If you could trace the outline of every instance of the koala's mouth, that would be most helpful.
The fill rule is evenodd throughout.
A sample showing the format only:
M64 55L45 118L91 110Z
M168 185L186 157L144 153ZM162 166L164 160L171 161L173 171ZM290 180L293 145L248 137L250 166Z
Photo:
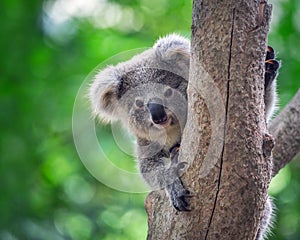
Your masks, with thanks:
M157 122L153 122L155 126L157 126L159 128L165 128L171 125L173 125L173 118L170 116L166 116L165 119L160 120L162 121Z

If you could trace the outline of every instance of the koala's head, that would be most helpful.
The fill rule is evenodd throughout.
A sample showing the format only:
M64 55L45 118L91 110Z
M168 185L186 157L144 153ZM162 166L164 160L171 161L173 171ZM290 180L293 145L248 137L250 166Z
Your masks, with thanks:
M187 96L186 92L189 66L190 44L188 40L175 34L172 34L157 41L155 45L150 49L134 57L130 60L117 65L108 67L97 74L90 88L89 96L94 115L107 122L120 120L138 137L147 139L158 138L167 131L174 129L178 129L183 128L186 120L187 102Z

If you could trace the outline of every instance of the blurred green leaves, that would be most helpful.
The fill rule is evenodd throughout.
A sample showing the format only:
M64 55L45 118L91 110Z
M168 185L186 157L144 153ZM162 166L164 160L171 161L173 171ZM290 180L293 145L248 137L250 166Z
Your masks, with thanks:
M88 73L102 61L122 51L151 46L157 37L173 32L178 32L186 36L190 35L192 1L178 0L118 0L114 1L102 0L56 0L38 1L2 0L0 4L1 13L0 18L1 46L0 71L0 144L1 157L0 166L1 185L0 204L0 239L47 239L51 240L72 239L146 239L147 219L143 206L145 194L129 194L109 189L93 178L80 161L74 146L71 129L73 104L78 90ZM282 106L288 102L300 86L300 50L299 46L300 32L299 21L300 5L298 0L274 1L273 23L269 37L269 44L275 48L282 63L279 80L279 90ZM278 214L275 233L270 239L299 239L300 235L300 186L299 164L295 160L274 181L271 190L278 208ZM106 153L115 165L125 170L135 172L135 164L132 157L127 156L113 143L108 127L99 127L101 134L106 131L104 144Z

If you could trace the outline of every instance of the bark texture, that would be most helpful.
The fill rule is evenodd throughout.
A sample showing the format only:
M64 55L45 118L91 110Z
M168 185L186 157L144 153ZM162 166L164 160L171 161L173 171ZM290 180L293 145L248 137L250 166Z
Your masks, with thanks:
M275 146L273 150L273 176L275 176L279 171L282 168L294 158L300 151L300 89L291 101L284 109L271 123L269 127L269 131L273 136L275 140Z
M272 171L270 157L273 144L272 138L267 134L264 116L263 88L264 84L264 63L267 37L271 8L265 1L229 0L222 1L212 0L194 0L193 12L191 62L189 86L188 90L189 100L189 107L188 118L181 147L180 159L189 163L189 167L182 179L184 183L194 195L190 202L193 208L192 212L179 212L172 208L166 195L162 192L153 192L147 198L145 204L148 215L148 239L221 239L225 240L240 239L255 239L264 207Z

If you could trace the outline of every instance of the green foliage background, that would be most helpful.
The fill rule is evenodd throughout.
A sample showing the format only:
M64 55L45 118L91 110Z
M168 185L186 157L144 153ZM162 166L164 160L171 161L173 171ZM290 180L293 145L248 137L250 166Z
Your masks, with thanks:
M81 162L74 146L72 134L72 108L78 89L89 72L102 61L120 52L131 49L151 46L157 38L171 32L177 32L189 37L190 31L192 2L183 0L118 0L114 1L102 0L39 1L1 0L0 5L0 45L1 49L0 68L0 147L1 154L0 169L0 239L6 240L15 239L79 239L146 239L147 219L143 206L144 194L132 194L116 191L105 186L90 175ZM278 84L282 107L290 100L300 86L300 2L296 0L273 1L274 10L269 42L277 51L282 63ZM274 231L270 239L300 239L300 168L298 159L285 168L273 181L270 191L278 208ZM134 161L129 156L127 160L133 169Z

